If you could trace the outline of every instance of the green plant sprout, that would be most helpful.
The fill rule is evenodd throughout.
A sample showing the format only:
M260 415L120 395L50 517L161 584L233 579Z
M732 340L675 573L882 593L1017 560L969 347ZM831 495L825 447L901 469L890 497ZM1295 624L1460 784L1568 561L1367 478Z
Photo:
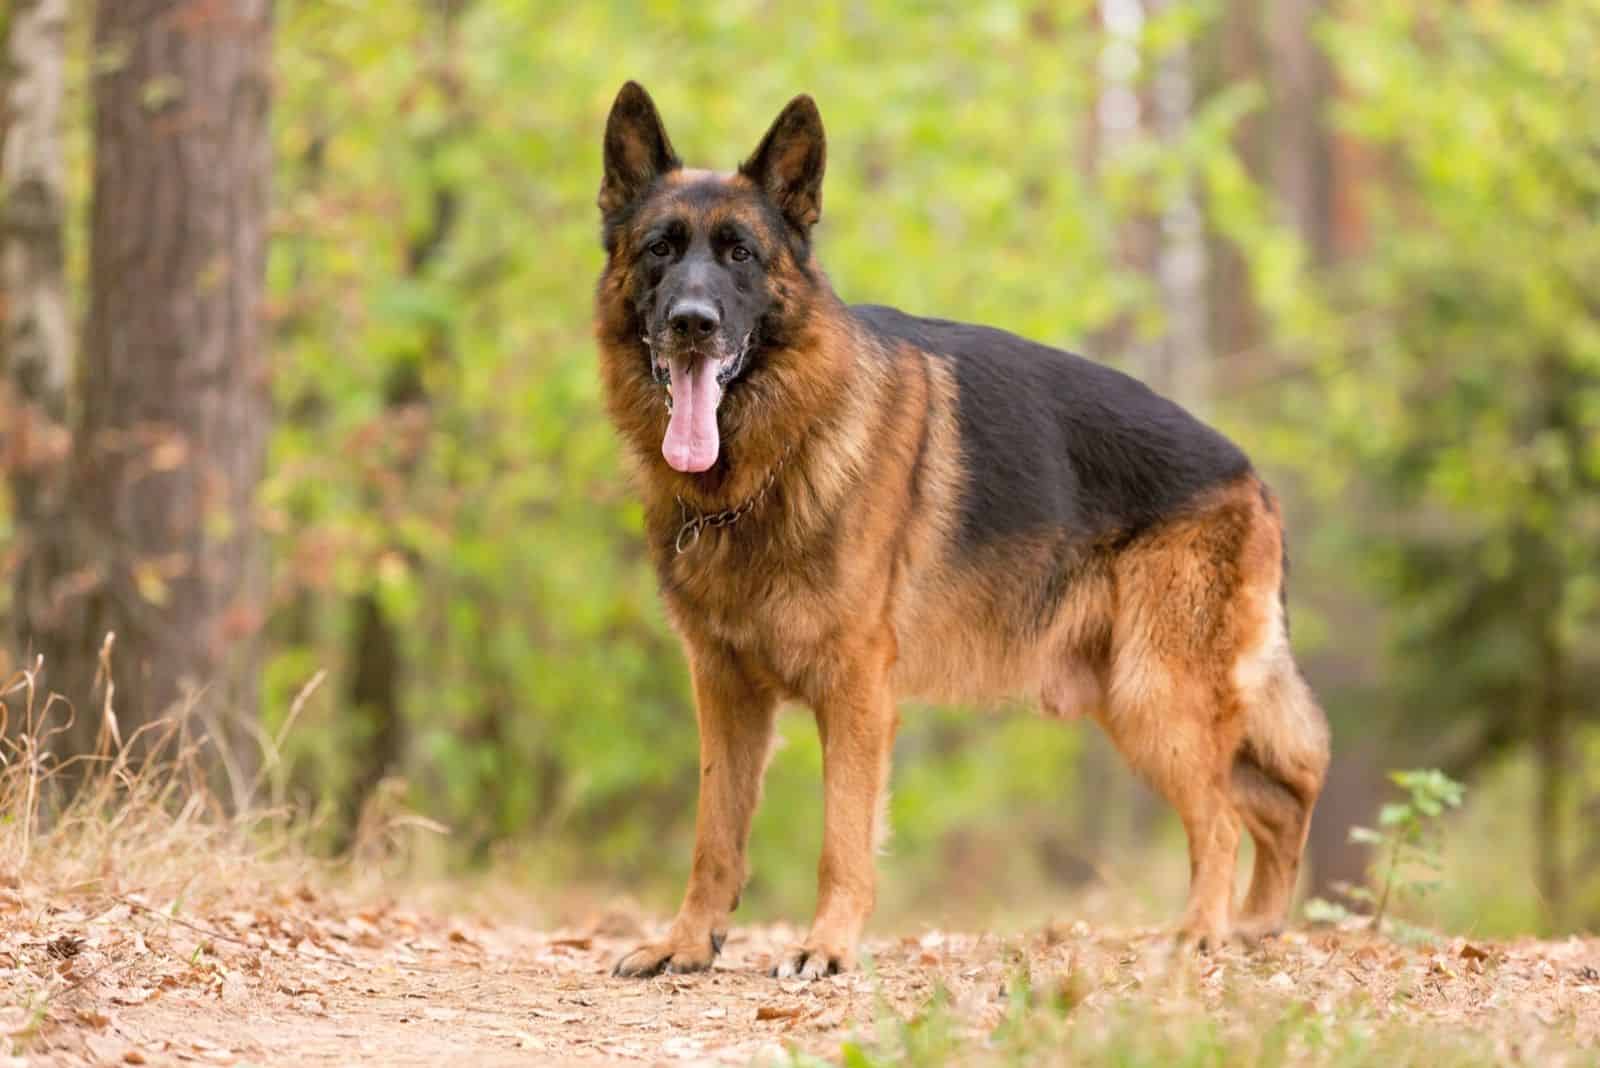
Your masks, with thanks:
M1352 826L1349 841L1374 848L1371 886L1336 883L1333 888L1343 897L1370 911L1366 925L1374 932L1381 931L1392 901L1398 896L1420 898L1439 888L1441 882L1432 876L1441 868L1442 816L1462 803L1466 787L1436 769L1389 772L1389 779L1407 794L1403 800L1388 802L1379 810L1378 827ZM1315 922L1343 923L1360 914L1342 904L1315 897L1305 906L1305 916ZM1411 941L1429 937L1423 929L1391 919L1390 926L1398 935Z

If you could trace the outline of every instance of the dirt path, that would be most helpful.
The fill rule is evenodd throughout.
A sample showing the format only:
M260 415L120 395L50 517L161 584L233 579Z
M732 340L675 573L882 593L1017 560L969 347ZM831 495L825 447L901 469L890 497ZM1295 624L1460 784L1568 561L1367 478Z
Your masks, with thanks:
M1096 932L1079 923L1008 938L938 933L870 942L871 968L810 984L767 979L766 963L796 932L777 928L735 928L713 973L640 982L610 979L607 965L641 934L637 921L612 916L582 931L549 932L455 919L385 905L345 914L304 890L255 909L177 920L125 898L95 916L64 911L0 934L0 981L13 996L0 1011L0 1032L10 1037L17 1065L240 1063L279 1065L327 1064L748 1063L801 1051L833 1058L852 1034L869 1041L883 1020L917 1015L941 989L957 1037L983 1042L1005 1018L1020 974L1085 1020L1133 1000L1224 1016L1244 1005L1336 1015L1353 1005L1379 1017L1399 1011L1423 1025L1480 1033L1509 1059L1540 1064L1541 1035L1568 1048L1593 1050L1600 1035L1600 940L1482 945L1457 940L1415 950L1338 933L1294 935L1253 950L1230 950L1200 958L1174 954L1157 934Z

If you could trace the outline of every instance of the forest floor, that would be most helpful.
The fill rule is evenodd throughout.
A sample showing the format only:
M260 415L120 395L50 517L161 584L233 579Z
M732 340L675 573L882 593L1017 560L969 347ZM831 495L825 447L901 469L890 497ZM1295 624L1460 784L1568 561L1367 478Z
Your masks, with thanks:
M241 883L200 903L95 889L43 899L14 877L0 887L0 1065L157 1064L363 1064L885 1063L1354 1064L1600 1064L1600 940L1490 943L1451 939L1406 946L1354 932L1294 932L1260 946L1193 956L1153 931L1103 931L1070 921L1005 937L926 930L904 938L870 938L862 969L812 983L767 978L767 962L798 933L781 927L735 927L713 972L643 981L610 978L609 964L656 925L626 911L602 912L571 929L545 931L470 915L290 884Z
M712 972L639 981L611 978L610 964L641 940L661 935L664 918L602 904L578 885L539 894L521 879L422 885L399 875L413 868L408 842L433 825L404 811L369 806L343 859L317 860L305 846L308 826L281 803L230 812L211 792L197 744L186 742L169 765L152 760L136 772L122 749L83 781L70 806L47 811L41 745L26 731L0 764L0 1068L118 1064L429 1065L692 1063L821 1065L1111 1064L1159 1068L1291 1065L1450 1068L1491 1064L1600 1065L1600 939L1490 941L1441 936L1404 944L1352 929L1295 930L1254 947L1231 946L1203 954L1178 950L1161 931L1118 926L1130 903L1116 890L1063 904L1059 920L991 933L954 933L880 909L857 970L811 983L768 978L770 961L802 933L779 925L735 924Z

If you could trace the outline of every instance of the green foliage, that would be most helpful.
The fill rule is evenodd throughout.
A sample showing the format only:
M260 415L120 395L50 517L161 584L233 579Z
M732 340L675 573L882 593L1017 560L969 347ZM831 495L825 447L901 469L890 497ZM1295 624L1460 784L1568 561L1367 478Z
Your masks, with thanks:
M1537 740L1542 795L1536 820L1539 890L1557 924L1563 923L1571 861L1559 814L1571 811L1576 727L1600 710L1600 434L1600 252L1588 237L1600 206L1600 83L1593 57L1600 44L1600 1L1570 0L1535 6L1390 1L1341 10L1323 25L1322 38L1349 89L1335 117L1341 129L1373 152L1372 177L1353 191L1370 247L1323 280L1313 316L1280 324L1308 354L1315 377L1288 393L1293 411L1318 413L1313 435L1299 434L1303 455L1332 446L1333 462L1314 469L1335 510L1350 568L1383 605L1389 653L1384 685L1393 692L1389 733L1406 749L1458 776L1476 771L1520 744Z
M1422 1068L1467 1068L1496 1060L1491 1043L1463 1035L1453 1028L1406 1025L1375 1009L1346 1005L1335 1014L1320 1013L1308 1004L1288 1004L1279 1013L1260 1006L1243 1012L1244 1019L1226 1023L1202 1006L1179 997L1170 1005L1124 998L1091 1011L1046 1000L1030 1000L1026 989L1014 992L1005 1022L985 1035L963 1026L942 991L935 991L921 1009L908 1018L881 1009L871 1037L842 1043L836 1061L850 1068L964 1065L1114 1065L1123 1068L1222 1068L1239 1065L1274 1066L1284 1064L1339 1068L1378 1064ZM796 1051L778 1064L809 1068L831 1062Z
M1371 254L1352 266L1331 295L1359 320L1344 331L1317 387L1329 416L1318 432L1338 442L1348 471L1359 471L1375 510L1361 541L1370 577L1394 615L1398 676L1422 699L1418 724L1435 725L1441 716L1476 719L1486 736L1516 736L1529 729L1533 703L1554 686L1561 701L1595 708L1596 691L1574 685L1600 655L1600 434L1600 250L1589 236L1600 204L1600 79L1593 59L1600 44L1600 2L1575 0L1542 5L1438 5L1390 0L1328 24L1325 39L1353 91L1340 116L1344 129L1383 150L1398 180L1371 183L1361 192L1375 238Z
M1372 847L1374 857L1373 888L1348 885L1340 887L1343 896L1370 911L1366 922L1373 931L1382 931L1387 917L1394 932L1407 939L1426 937L1426 932L1387 916L1392 901L1421 898L1441 887L1436 876L1442 865L1443 817L1448 809L1460 808L1466 787L1437 770L1391 771L1390 780L1406 794L1403 800L1385 803L1379 811L1377 828L1356 825L1348 831L1351 842ZM1339 923L1353 918L1346 906L1314 898L1304 909L1309 920Z

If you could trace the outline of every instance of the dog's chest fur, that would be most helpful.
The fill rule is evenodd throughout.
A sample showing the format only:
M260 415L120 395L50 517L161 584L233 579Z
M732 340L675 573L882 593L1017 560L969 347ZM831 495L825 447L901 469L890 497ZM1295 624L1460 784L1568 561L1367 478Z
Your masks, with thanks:
M810 700L825 687L824 670L832 650L848 637L852 623L862 618L868 591L839 580L841 571L851 570L849 561L840 559L838 539L823 531L802 546L775 546L766 540L780 524L766 524L760 527L706 531L693 547L679 555L670 546L658 561L667 612L677 628L702 640L710 639L737 653L740 661L762 674L789 698Z

